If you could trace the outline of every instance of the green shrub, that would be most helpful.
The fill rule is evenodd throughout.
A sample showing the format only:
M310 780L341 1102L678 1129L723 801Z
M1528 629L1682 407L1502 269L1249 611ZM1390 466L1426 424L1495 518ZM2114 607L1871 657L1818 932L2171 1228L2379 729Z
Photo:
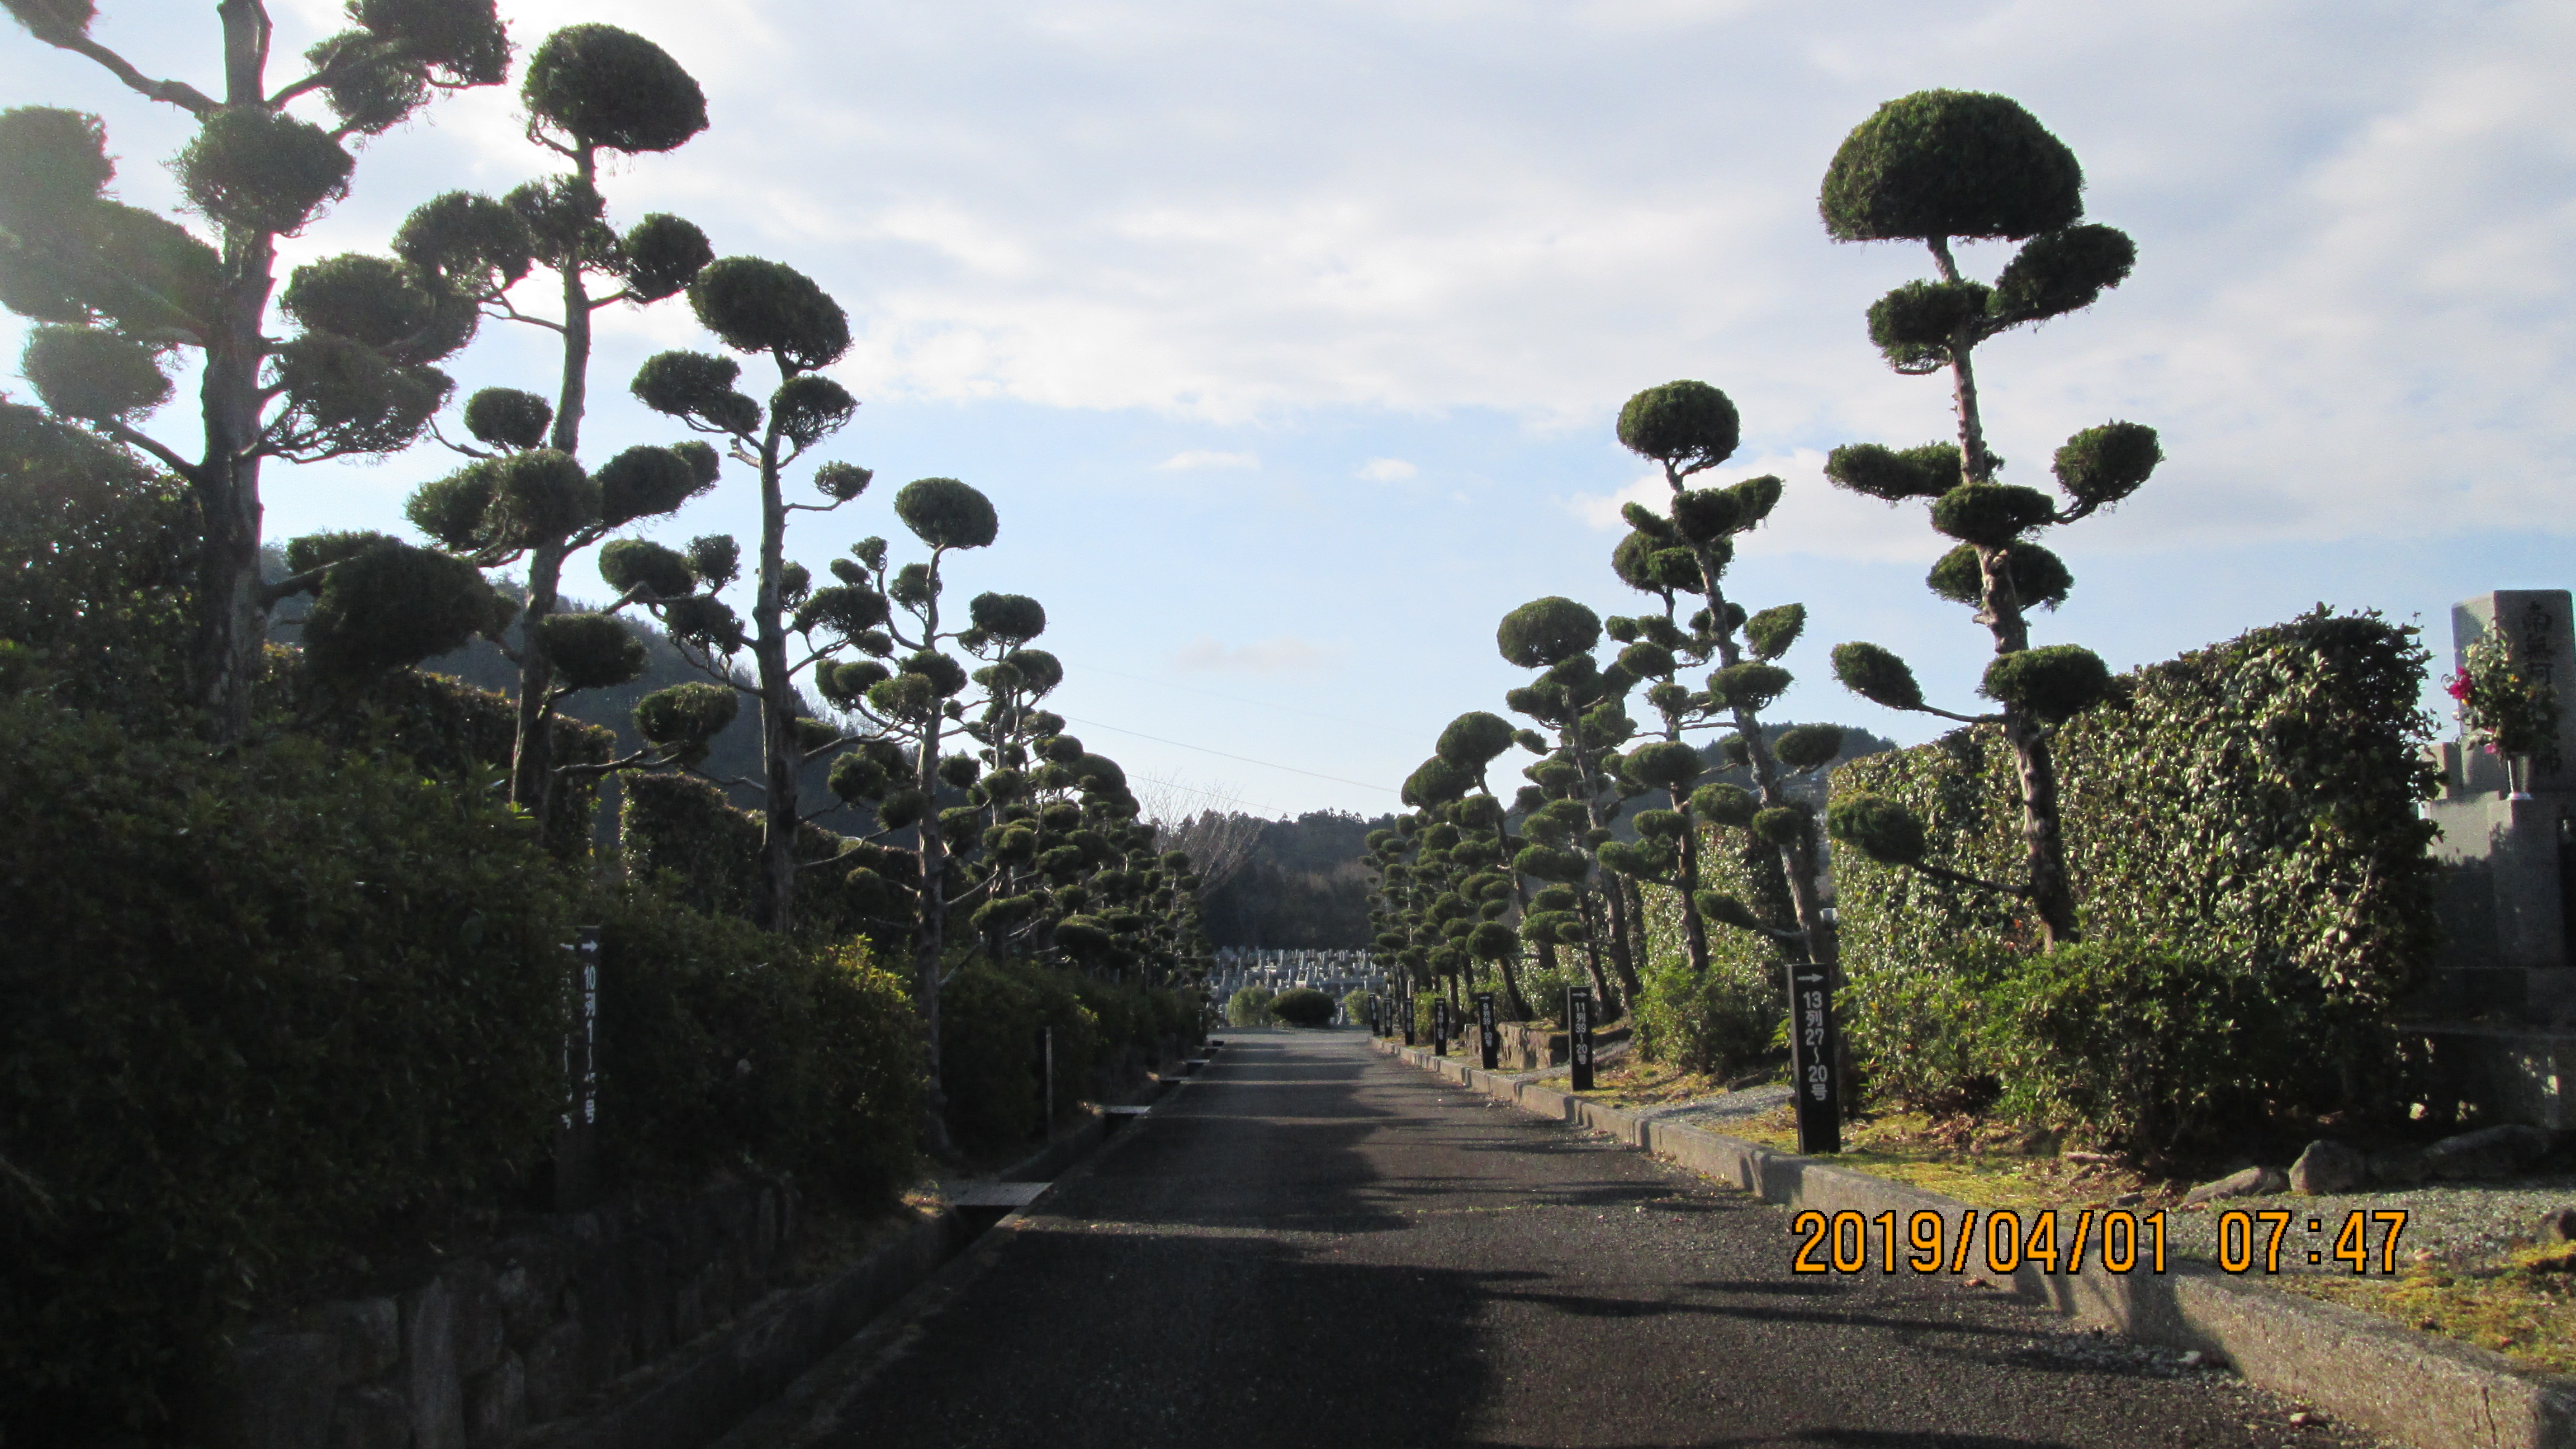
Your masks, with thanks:
M1347 993L1340 1003L1345 1020L1351 1024L1364 1026L1368 1023L1371 994L1364 988Z
M221 758L24 699L0 702L0 1002L0 1331L0 1426L42 1419L145 1429L184 1411L210 1339L256 1306L273 1304L386 1220L495 1200L543 1153L560 1105L561 950L573 920L568 890L539 843L482 789L452 789L404 766L293 739L245 746Z
M1054 1030L1055 1100L1060 1114L1078 1104L1092 1082L1101 1039L1100 1019L1083 1004L1075 973L978 957L954 968L941 997L941 1081L948 1100L950 1130L969 1148L987 1149L1024 1141L1036 1134L1041 1114L1042 1031Z
M2430 826L2416 809L2433 782L2419 751L2430 725L2416 706L2426 657L2411 628L2321 611L2147 668L2116 682L2111 699L2056 733L2069 867L2086 930L2133 953L2181 952L2223 982L2251 1059L2209 1084L2301 1110L2389 1111L2406 1090L2390 1013L2429 962L2436 936ZM1923 1024L1970 1008L1957 994L1987 988L1920 979L1971 939L2026 949L2036 938L2016 902L1842 851L1835 858L1849 1041L1864 1077L1913 1101L1975 1094L1973 1079L1939 1080L1960 1049ZM1992 728L1979 726L1921 747L1855 760L1832 773L1837 797L1866 793L1902 802L1925 824L1932 861L1989 878L2011 876L2024 856L2014 757ZM2100 1122L2103 1131L2159 1130L2151 1112L2143 1128Z
M1226 1018L1229 1025L1247 1027L1271 1024L1275 1020L1270 1011L1275 994L1269 988L1257 985L1247 985L1240 988L1229 997L1226 1008Z
M1269 1003L1269 1010L1275 1018L1291 1026L1313 1028L1326 1026L1332 1021L1337 1009L1335 1001L1326 993L1312 988L1298 987L1280 994Z
M853 1206L867 1207L910 1178L920 1109L921 1052L918 1025L900 978L876 963L864 942L823 949L675 903L649 889L630 885L596 891L586 909L602 927L599 1061L602 1165L619 1181L693 1186L719 1167L744 1160L788 1172Z
M1708 932L1710 968L1695 977L1684 949L1679 894L1667 887L1643 885L1649 945L1641 997L1633 1011L1640 1059L1721 1077L1732 1077L1784 1054L1774 1043L1786 1022L1785 959L1778 944L1753 933L1711 925ZM1703 833L1700 876L1704 887L1742 900L1766 923L1793 929L1795 920L1777 848L1739 833L1711 830Z
M697 778L667 774L631 774L623 777L619 848L629 876L662 881L671 894L701 911L758 920L764 890L760 866L761 820L757 814L733 808L720 789ZM853 886L847 869L818 867L798 873L795 918L802 934L826 941L868 934L884 953L897 950L910 939L909 900L900 905L904 921L891 920L872 891ZM808 822L798 828L798 853L801 860L827 860L842 848L843 838Z

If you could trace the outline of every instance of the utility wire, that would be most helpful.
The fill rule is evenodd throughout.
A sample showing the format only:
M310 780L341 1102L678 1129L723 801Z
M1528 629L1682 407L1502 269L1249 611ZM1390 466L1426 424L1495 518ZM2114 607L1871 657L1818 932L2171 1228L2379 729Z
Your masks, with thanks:
M1091 664L1082 664L1079 669L1082 674L1101 674L1168 689L1263 709L1296 714L1345 726L1392 734L1403 734L1408 732L1383 725L1351 720L1310 710L1231 695L1221 692L1123 672Z
M1107 728L1115 732L1254 765L1289 772L1338 783L1390 793L1400 793L1392 788L1318 773L1172 740L1117 726L1068 715L1064 718L1098 728Z

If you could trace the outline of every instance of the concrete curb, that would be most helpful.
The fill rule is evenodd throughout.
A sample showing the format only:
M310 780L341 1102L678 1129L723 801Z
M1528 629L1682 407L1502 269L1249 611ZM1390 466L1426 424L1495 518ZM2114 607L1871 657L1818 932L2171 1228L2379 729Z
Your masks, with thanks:
M2576 1378L2522 1369L2496 1353L2410 1330L2371 1314L2294 1295L2196 1263L2178 1263L2170 1273L2113 1274L2094 1264L2075 1274L2045 1272L2025 1262L2013 1276L2013 1292L2086 1322L2146 1342L2203 1352L2233 1364L2249 1381L2313 1406L2344 1421L2422 1449L2576 1449ZM1577 1097L1415 1048L1373 1040L1374 1049L1542 1117L1590 1128L1775 1204L1830 1213L1934 1212L1944 1217L1947 1242L1972 1208L1956 1200L1879 1177Z

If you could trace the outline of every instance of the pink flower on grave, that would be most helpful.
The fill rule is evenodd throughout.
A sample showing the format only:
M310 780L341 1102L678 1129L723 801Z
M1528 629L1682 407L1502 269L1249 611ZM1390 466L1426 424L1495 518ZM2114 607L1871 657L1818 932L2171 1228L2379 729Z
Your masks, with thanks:
M2469 701L2472 690L2470 675L2465 669L2446 679L2446 692L2456 701L2464 704Z

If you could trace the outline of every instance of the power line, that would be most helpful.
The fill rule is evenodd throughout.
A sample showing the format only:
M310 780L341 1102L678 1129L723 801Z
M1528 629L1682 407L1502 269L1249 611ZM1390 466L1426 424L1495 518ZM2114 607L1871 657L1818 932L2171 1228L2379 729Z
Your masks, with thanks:
M1102 674L1173 690L1192 693L1219 700L1300 715L1346 726L1399 735L1409 732L1383 725L1351 720L1310 710L1242 697L1144 676L1138 676L1092 664L1083 664L1080 671L1085 674Z
M1107 728L1115 732L1254 765L1387 793L1401 793L1391 788L1327 775L1154 736L1122 727L1066 715L1065 718L1097 728Z

